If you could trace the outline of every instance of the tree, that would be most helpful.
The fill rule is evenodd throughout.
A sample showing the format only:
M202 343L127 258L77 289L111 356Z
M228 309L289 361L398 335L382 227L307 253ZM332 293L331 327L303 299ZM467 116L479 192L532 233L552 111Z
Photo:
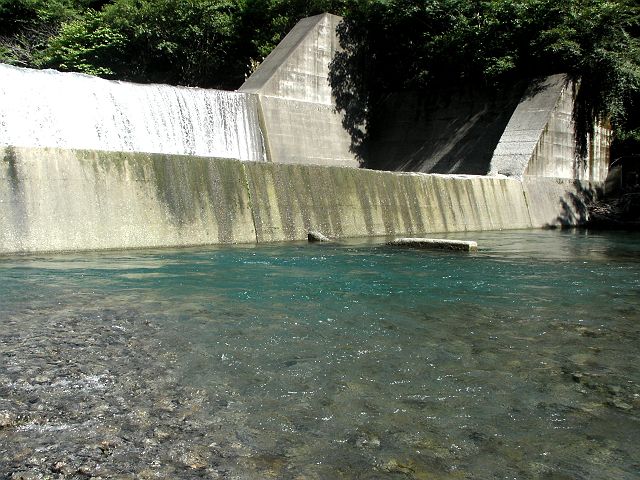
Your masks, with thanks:
M236 25L241 3L227 0L194 0L187 2L179 0L116 0L97 12L88 13L78 20L65 25L57 36L49 44L43 55L43 65L68 70L100 74L104 76L140 82L155 82L223 88L230 88L242 71L234 57Z
M0 62L21 66L38 67L39 54L47 45L50 40L58 34L63 23L76 19L89 9L98 8L106 2L103 0L0 0Z

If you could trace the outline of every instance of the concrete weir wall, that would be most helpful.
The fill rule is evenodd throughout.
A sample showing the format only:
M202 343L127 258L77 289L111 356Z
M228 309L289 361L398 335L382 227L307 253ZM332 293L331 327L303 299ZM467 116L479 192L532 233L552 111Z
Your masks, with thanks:
M532 183L501 177L404 174L350 168L246 162L235 160L159 154L124 153L45 148L3 147L0 152L0 254L28 252L161 247L227 243L247 243L304 240L309 230L319 230L329 236L346 237L389 235L422 235L426 233L540 227L578 218L583 213L573 207L572 196L591 185L579 181L562 184L546 179ZM558 200L564 195L568 197L563 211Z
M216 160L199 157L157 154L123 153L44 148L3 148L0 169L0 253L173 246L256 241L241 162L230 160Z

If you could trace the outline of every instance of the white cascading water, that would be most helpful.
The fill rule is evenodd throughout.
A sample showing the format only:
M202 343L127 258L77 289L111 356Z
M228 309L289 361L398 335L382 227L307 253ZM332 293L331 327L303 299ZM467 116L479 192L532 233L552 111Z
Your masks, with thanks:
M82 74L57 72L53 70L34 70L0 64L0 145L23 147L56 147L61 148L194 155L257 161L265 160L264 147L258 119L256 99L247 94L223 91L152 84L148 85L106 80Z

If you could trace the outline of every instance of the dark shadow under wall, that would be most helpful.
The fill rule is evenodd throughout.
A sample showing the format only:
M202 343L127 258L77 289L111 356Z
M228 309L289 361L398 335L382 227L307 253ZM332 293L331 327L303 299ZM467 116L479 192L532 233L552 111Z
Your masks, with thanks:
M559 226L563 228L574 227L577 225L586 225L589 219L589 206L602 194L590 186L588 189L582 182L576 180L573 183L575 188L575 192L567 192L564 198L560 198L561 209L554 225L547 225L551 227Z
M382 170L450 174L488 174L494 150L525 89L523 85L515 85L507 91L493 92L470 87L448 91L418 92L405 92L389 94L377 106L370 119L368 135L363 152L363 167Z
M363 167L381 170L452 174L488 174L494 151L527 86L524 80L503 88L484 86L456 77L452 84L439 82L428 90L410 91L411 85L424 85L424 82L412 83L403 70L394 68L395 56L378 58L373 54L378 51L388 52L386 39L380 36L377 26L351 19L341 22L336 29L340 46L329 66L328 77L337 111L342 115L342 124L351 141L350 149ZM378 71L382 64L387 71Z

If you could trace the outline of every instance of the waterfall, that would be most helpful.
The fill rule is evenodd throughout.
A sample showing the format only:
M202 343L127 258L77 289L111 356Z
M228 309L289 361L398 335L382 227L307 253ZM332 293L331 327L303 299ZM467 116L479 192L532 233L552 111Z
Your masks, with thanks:
M256 97L243 93L153 84L147 85L107 80L83 74L58 72L53 70L34 70L0 64L0 146L49 147L111 151L124 151L192 155L259 161L265 160L264 148L258 118Z

